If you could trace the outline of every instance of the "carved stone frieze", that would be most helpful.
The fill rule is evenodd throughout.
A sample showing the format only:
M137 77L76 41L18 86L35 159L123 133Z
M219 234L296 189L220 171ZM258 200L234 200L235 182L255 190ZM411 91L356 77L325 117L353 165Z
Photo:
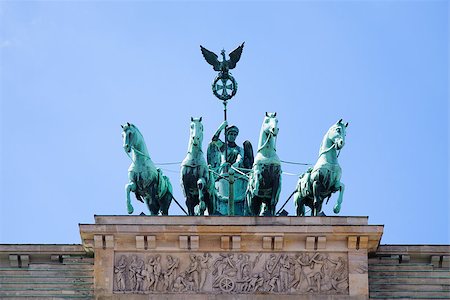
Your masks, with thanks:
M255 294L262 293L285 294L348 294L348 265L346 254L318 252L270 253L240 253L236 252L218 253L171 253L149 254L141 252L137 253L115 253L114 274L114 293L198 293Z

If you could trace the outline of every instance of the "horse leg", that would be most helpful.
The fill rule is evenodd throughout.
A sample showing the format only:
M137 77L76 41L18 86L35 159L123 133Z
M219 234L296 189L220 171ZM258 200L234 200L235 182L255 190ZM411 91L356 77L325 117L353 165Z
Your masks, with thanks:
M159 213L160 207L158 199L157 199L154 197L151 198L145 197L145 201L149 210L151 216L152 215L158 215Z
M195 205L194 206L193 201L189 195L186 195L186 201L185 203L188 210L188 215L191 216L195 215L194 211Z
M257 196L250 196L251 198L249 205L250 213L253 216L258 216L260 212L261 208L261 202L259 197Z
M128 214L132 214L134 211L134 209L131 203L130 196L130 192L136 192L136 184L133 182L129 182L129 183L125 185L126 194L127 200L127 208Z
M341 182L339 182L339 196L337 202L334 207L333 209L334 213L338 214L339 213L341 208L341 204L343 200L343 196L345 188L345 185Z
M311 212L311 216L316 216L320 213L322 205L322 200L320 195L321 193L321 185L318 181L314 181L313 184L313 203Z
M204 215L206 208L205 197L206 199L205 186L205 181L203 178L199 178L197 182L198 194L199 204L198 214L200 215Z
M296 207L296 215L299 216L304 216L305 214L305 207L304 198L301 197L301 192L299 191L297 191L294 196L294 203Z
M215 205L214 195L211 193L213 192L206 191L205 196L205 202L207 207L208 213L210 216L215 214Z
M172 194L168 192L163 196L162 201L160 205L161 214L164 215L168 215L168 211L172 200Z
M272 190L272 197L269 209L270 209L270 216L274 216L275 214L276 206L278 202L280 193L281 191L281 177L278 173L278 177L275 181L275 183Z

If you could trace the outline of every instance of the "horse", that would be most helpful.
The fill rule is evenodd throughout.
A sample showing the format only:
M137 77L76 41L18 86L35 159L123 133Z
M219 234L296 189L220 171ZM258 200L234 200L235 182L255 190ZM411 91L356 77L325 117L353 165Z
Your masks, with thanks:
M181 164L181 185L185 197L189 215L203 215L207 208L210 216L215 212L214 204L214 188L210 188L213 181L210 177L210 173L202 151L203 133L202 117L198 118L191 118L190 131L190 135L187 154Z
M323 215L322 209L322 205L325 198L330 198L333 193L339 191L339 197L333 209L336 214L340 212L345 186L340 180L341 176L341 168L338 163L338 152L345 146L346 129L349 123L343 124L342 119L331 126L323 138L320 148L318 159L314 167L309 169L303 174L299 178L295 192L294 201L297 216L305 216L305 205L311 208L311 216Z
M279 131L276 113L266 113L260 133L257 151L250 176L246 194L247 196L247 206L246 210L248 215L262 215L271 216L275 215L275 209L279 198L281 187L281 165L280 160L276 152L276 139Z
M134 210L130 200L130 192L134 192L137 200L146 203L151 215L157 215L160 213L163 215L168 215L168 211L172 198L172 186L168 178L164 175L160 169L156 168L149 155L143 136L137 127L132 124L121 125L123 130L122 134L123 140L123 147L128 156L131 158L132 162L128 170L129 183L125 185L128 214L132 214Z

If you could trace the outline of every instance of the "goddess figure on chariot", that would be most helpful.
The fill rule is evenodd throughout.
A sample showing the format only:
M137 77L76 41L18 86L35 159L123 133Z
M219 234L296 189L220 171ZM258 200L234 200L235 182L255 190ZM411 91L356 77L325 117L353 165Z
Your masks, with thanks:
M236 143L236 139L239 133L238 127L234 125L227 127L228 123L225 120L219 127L213 136L207 151L207 162L211 169L214 175L216 193L216 214L223 215L228 215L229 185L229 176L230 169L236 173L233 185L234 211L235 215L243 215L245 207L245 197L248 179L247 174L251 169L254 159L252 146L250 141L245 141L242 148ZM226 142L223 142L220 138L220 133L225 130Z

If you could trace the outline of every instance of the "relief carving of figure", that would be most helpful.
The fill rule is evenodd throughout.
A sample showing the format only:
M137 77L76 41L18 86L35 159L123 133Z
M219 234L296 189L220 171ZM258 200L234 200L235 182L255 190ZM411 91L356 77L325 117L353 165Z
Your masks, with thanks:
M280 291L280 280L279 282L280 273L279 260L280 262L281 255L276 256L275 254L271 254L268 260L266 261L265 266L265 274L266 288L268 292Z
M154 259L151 255L148 259L148 263L146 264L145 265L145 270L144 274L145 276L145 280L146 290L151 290L151 288L153 285L155 281L154 270L153 266L154 262Z
M280 292L284 292L288 291L290 287L289 284L289 280L290 264L289 259L287 255L281 255L280 262L279 261L280 267Z
M164 274L164 281L163 290L165 291L172 290L173 284L177 276L176 272L179 266L179 258L171 256L172 255L167 255L167 269Z
M299 290L301 286L302 282L304 278L303 271L303 267L308 266L310 265L308 253L302 253L300 254L295 256L294 263L294 278L292 282L291 283L291 287L295 288L293 289Z
M136 285L134 290L137 291L143 291L143 286L145 275L145 265L143 260L139 259L138 259L136 271Z
M199 257L200 277L199 290L203 290L204 285L209 271L210 266L209 265L209 261L211 258L212 257L210 253L204 253L204 255Z
M117 264L114 268L116 283L117 290L122 291L126 290L126 277L127 263L125 255L122 255L119 260Z
M136 255L132 255L132 259L130 264L129 267L129 281L131 286L131 290L135 290L135 289L137 282L138 264L138 259Z
M200 280L199 267L199 263L198 263L196 255L192 254L190 256L190 264L186 272L192 280L194 284L194 291L199 291Z
M333 288L338 291L342 291L347 289L348 287L347 272L346 263L342 257L338 257L337 261L332 260L328 258L329 262L335 265L333 268L329 268L331 269L330 274L330 281Z
M183 292L188 291L188 284L186 280L187 275L186 272L182 272L184 273L179 274L176 278L173 285L173 291L176 292Z
M154 277L155 281L154 282L153 291L157 291L157 289L162 270L161 262L161 258L160 255L156 255L154 260L153 267L154 273Z

